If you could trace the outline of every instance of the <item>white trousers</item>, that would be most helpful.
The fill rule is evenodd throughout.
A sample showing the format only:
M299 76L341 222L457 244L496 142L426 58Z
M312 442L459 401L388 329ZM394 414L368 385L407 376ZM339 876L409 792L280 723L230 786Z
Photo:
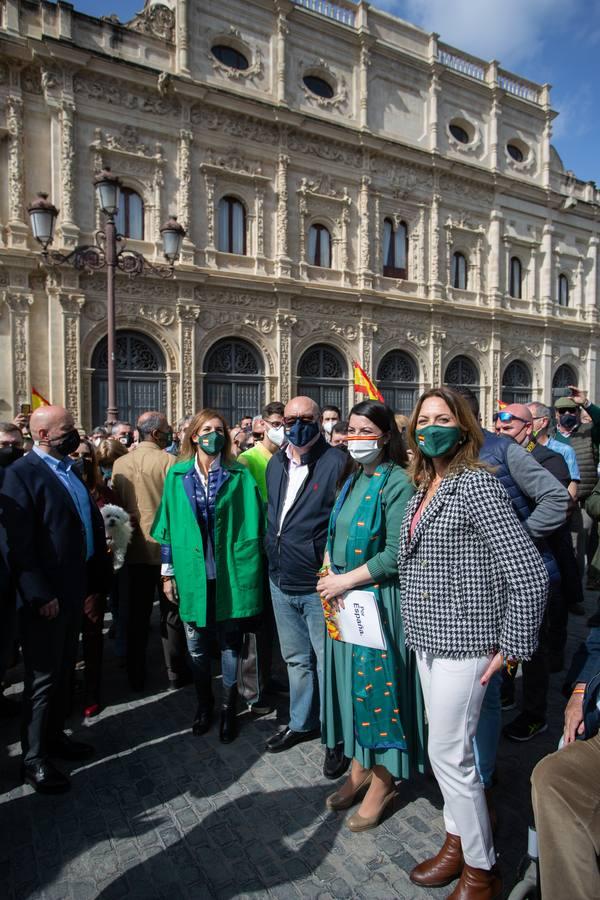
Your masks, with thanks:
M484 791L476 769L473 744L486 687L481 685L480 680L492 656L462 660L439 658L427 653L417 652L417 662L429 724L428 750L430 761L444 799L444 819L447 832L460 836L465 862L472 867L490 869L495 863L494 845Z

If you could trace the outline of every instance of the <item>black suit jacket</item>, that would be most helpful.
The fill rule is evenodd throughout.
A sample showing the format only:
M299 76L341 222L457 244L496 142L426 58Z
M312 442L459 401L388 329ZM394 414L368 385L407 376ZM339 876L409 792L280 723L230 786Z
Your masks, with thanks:
M7 563L2 553L0 553L0 608L12 602L14 605L14 591ZM5 541L5 531L1 514L0 515L0 547ZM0 468L0 492L5 472L5 468ZM0 510L1 508L1 495L0 497Z
M0 491L0 549L16 585L19 603L39 607L57 597L62 604L80 604L87 594L107 592L110 581L110 566L102 517L91 495L90 500L95 551L91 559L86 562L86 543L85 530L70 494L44 461L33 451L7 468Z

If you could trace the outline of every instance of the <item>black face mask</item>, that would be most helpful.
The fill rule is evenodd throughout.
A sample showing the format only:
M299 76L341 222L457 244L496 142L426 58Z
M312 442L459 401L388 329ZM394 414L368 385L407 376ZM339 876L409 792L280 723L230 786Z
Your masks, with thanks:
M0 467L3 468L8 466L23 456L24 452L23 448L13 445L0 448Z
M50 447L62 456L67 456L75 452L81 442L79 432L74 428L61 437L62 438L57 439L57 443L51 442Z
M127 448L131 447L133 443L133 433L129 432L124 434L119 437L119 441Z

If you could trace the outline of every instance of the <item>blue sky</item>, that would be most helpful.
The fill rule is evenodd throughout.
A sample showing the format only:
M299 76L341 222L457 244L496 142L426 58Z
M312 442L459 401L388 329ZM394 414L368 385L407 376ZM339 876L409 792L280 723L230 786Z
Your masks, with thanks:
M553 84L552 105L560 114L554 124L553 142L567 169L572 169L581 180L595 180L600 186L600 0L375 0L372 4L429 30L438 32L442 41L486 59L498 59L504 68L537 82ZM142 0L75 0L76 9L99 16L116 12L124 22L143 6Z

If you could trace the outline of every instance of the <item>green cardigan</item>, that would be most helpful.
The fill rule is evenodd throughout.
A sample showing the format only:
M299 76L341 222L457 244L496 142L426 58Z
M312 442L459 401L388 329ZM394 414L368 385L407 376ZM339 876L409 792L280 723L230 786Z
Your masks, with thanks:
M262 611L263 597L263 549L264 518L263 505L255 482L249 471L236 463L224 465L230 475L217 493L215 510L216 622L255 616ZM179 611L182 620L203 627L207 624L207 586L202 534L183 483L184 477L193 467L194 461L186 460L171 467L166 476L161 504L157 512L151 532L152 537L160 543L171 547L174 575L180 600Z

